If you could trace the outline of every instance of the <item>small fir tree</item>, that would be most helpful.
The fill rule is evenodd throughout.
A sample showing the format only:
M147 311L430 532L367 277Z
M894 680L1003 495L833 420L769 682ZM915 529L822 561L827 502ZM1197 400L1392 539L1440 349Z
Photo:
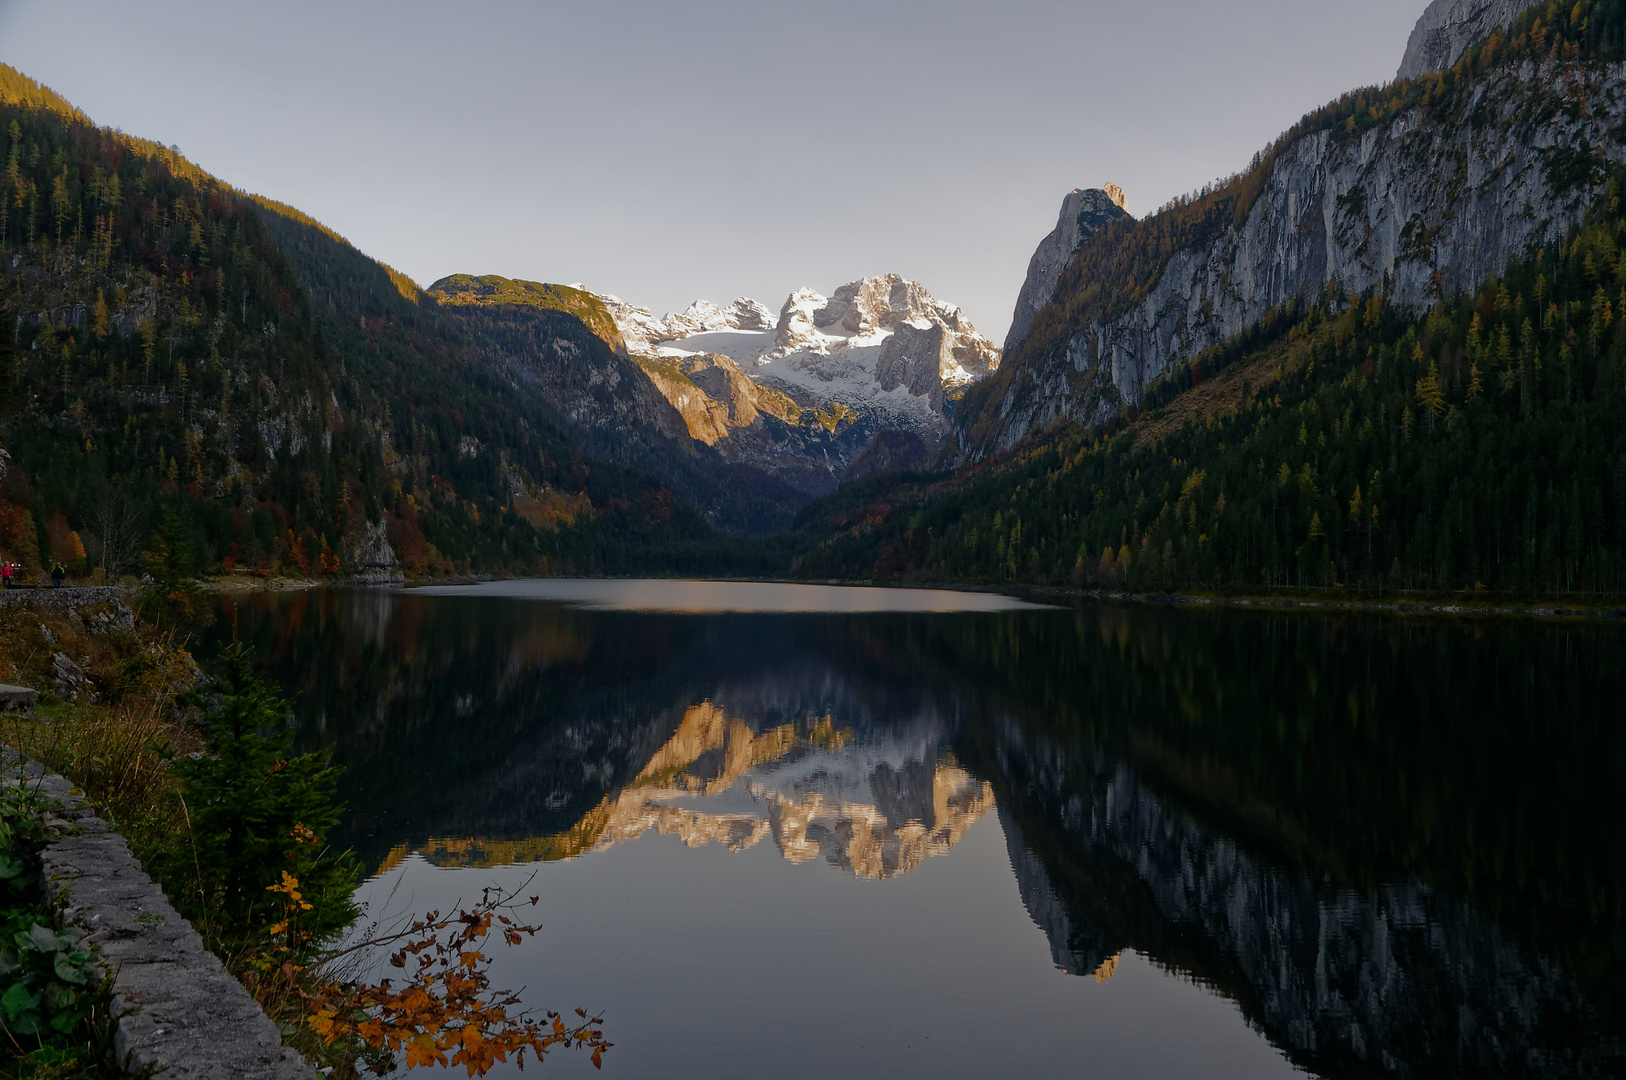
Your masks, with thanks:
M206 755L177 764L190 825L190 846L162 860L167 891L178 908L205 929L208 936L225 944L257 945L272 925L284 920L285 902L279 888L291 877L297 880L304 904L294 942L296 954L314 948L346 928L358 914L351 898L360 870L351 853L331 851L325 839L339 821L343 806L334 799L339 771L317 754L292 756L288 703L273 686L253 674L250 650L240 645L228 649L220 658L218 675L202 692L206 702Z

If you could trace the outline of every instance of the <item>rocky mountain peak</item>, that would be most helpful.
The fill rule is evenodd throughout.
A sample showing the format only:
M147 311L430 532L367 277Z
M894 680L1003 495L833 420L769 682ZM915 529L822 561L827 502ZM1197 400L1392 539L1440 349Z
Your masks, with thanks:
M761 303L749 298L738 298L725 309L705 300L696 300L683 312L656 318L650 309L633 305L613 295L598 296L612 316L631 350L646 355L653 355L662 343L713 331L734 330L762 332L773 330L776 324L772 313Z
M881 363L876 372L885 390L901 385L910 387L913 394L931 399L933 410L940 406L942 386L960 386L996 369L1000 350L980 335L959 307L936 300L924 286L894 273L869 277L840 286L829 298L805 287L788 296L778 319L773 346L762 355L765 362L802 353L825 356L855 347L881 346Z
M1470 47L1496 29L1510 26L1521 13L1538 4L1541 0L1434 0L1425 11L1411 35L1396 79L1409 79L1440 71L1453 66Z
M842 286L813 317L820 330L838 326L849 334L862 336L880 330L896 330L900 322L933 321L947 305L939 304L924 287L897 274L867 278Z
M1074 189L1065 196L1055 229L1041 241L1030 262L1027 277L1020 292L1003 351L1009 353L1024 339L1035 315L1051 300L1062 273L1084 241L1113 220L1128 216L1125 210L1126 199L1123 190L1113 183L1099 189Z
M770 311L757 301L747 298L739 298L726 308L720 308L709 301L696 300L682 313L667 316L663 322L668 335L665 340L677 339L699 333L726 330L764 331L774 328L775 320Z
M681 313L660 318L609 295L600 298L619 324L646 377L686 423L689 434L725 460L759 468L814 496L833 489L844 471L879 432L906 433L922 447L936 447L948 429L946 406L951 393L997 370L999 348L978 333L961 308L937 300L923 285L895 273L849 281L828 295L805 287L791 293L775 319L761 304L741 298L725 309L700 300ZM871 460L874 467L900 467L909 455L889 452Z
M803 287L790 294L782 306L775 328L774 351L787 352L816 344L819 338L816 322L816 314L828 304L827 298L813 290Z

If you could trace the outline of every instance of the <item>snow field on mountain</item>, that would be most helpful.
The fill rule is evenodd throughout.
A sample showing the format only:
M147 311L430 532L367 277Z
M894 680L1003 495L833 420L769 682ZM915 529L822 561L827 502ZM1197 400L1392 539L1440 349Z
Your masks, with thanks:
M633 353L671 359L707 354L726 356L751 378L791 394L810 408L832 402L881 414L887 425L910 428L934 439L944 423L935 392L921 393L922 380L933 380L919 365L936 362L938 387L960 387L991 372L997 364L999 351L977 333L958 308L935 300L924 287L893 274L846 284L829 297L804 287L789 294L776 321L765 306L745 297L725 308L699 299L683 312L660 317L611 295L602 297ZM929 352L904 361L921 377L886 390L879 366L887 342L905 325L919 334L941 327L944 337L934 360ZM972 357L972 367L962 363L961 357Z

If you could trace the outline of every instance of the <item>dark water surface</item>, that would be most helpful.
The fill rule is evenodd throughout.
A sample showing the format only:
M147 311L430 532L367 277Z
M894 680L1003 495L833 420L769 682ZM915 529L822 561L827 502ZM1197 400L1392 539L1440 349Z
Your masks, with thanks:
M432 594L329 591L228 600L215 632L255 642L266 668L297 694L302 739L345 765L346 834L373 876L360 891L373 912L445 907L496 880L540 895L544 932L498 959L494 975L539 1008L602 1010L613 1042L603 1075L629 1077L925 1077L1614 1076L1626 1073L1626 633L1607 625L1310 616L1103 606L1049 610L982 596L684 585L508 583ZM585 1058L557 1051L543 1067L552 1076L592 1075Z

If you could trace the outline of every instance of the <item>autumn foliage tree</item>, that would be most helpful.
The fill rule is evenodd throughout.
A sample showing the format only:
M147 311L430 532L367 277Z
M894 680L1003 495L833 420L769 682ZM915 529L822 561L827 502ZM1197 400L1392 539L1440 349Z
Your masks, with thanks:
M487 888L478 903L451 916L431 911L398 931L324 955L313 989L307 992L307 1025L326 1043L361 1043L373 1072L383 1076L400 1065L463 1067L469 1076L480 1076L512 1057L522 1069L527 1051L540 1061L553 1048L587 1049L595 1067L601 1067L604 1053L613 1045L604 1038L600 1018L578 1008L570 1021L550 1010L541 1020L522 1008L518 994L491 987L487 941L495 931L505 945L517 945L541 928L517 918L518 903L504 890ZM346 982L320 974L338 968L346 958L358 952L377 955L388 949L388 965L405 973L400 979L383 978L375 982ZM285 883L274 890L286 895L289 922L300 917L298 894Z

